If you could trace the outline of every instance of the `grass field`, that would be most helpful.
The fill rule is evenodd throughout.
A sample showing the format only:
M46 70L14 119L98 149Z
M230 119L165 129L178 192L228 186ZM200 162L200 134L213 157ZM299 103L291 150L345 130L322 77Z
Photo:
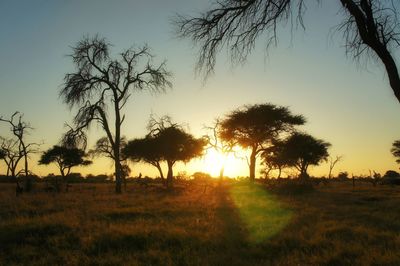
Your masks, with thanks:
M400 188L384 186L374 187L370 184L360 184L353 190L350 183L335 183L318 186L314 192L300 194L280 193L268 190L264 186L235 182L201 184L192 182L177 186L174 191L168 192L158 187L146 188L128 184L127 192L122 195L114 195L112 184L83 185L75 183L70 192L57 195L40 192L15 197L14 185L0 184L0 265L400 265Z

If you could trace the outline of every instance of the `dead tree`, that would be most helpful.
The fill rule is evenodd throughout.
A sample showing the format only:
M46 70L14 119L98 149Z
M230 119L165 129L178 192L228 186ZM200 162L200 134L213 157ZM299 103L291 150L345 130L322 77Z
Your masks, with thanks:
M37 147L41 144L33 143L27 143L25 138L29 131L33 129L30 125L22 120L23 116L20 112L17 111L12 115L10 119L6 119L0 116L0 122L4 122L10 125L10 129L12 134L17 140L11 140L3 142L3 151L5 151L7 159L4 159L8 167L8 171L16 181L18 194L22 193L23 189L18 182L17 177L19 175L23 172L25 176L26 180L26 186L25 190L29 192L31 188L31 183L32 181L29 176L30 172L28 166L28 158L29 154L37 152ZM23 157L24 161L24 168L17 173L16 171L18 164Z
M329 157L329 170L328 179L331 179L332 175L332 173L333 169L338 162L342 160L343 156L336 156L335 159L331 157Z

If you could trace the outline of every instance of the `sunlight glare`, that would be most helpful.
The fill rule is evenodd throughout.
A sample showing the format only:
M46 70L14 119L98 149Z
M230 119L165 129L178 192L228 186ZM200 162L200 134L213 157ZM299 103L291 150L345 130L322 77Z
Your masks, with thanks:
M220 171L222 166L224 166L224 176L235 177L240 176L243 172L243 167L245 164L241 159L237 158L231 153L225 156L214 149L209 149L203 159L204 167L203 166L204 171L214 177L219 177Z

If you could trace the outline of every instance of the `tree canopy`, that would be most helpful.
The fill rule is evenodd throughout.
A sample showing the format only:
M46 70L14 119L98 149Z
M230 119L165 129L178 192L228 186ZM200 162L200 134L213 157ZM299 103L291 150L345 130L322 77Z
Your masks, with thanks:
M255 176L256 160L257 155L271 145L273 141L279 138L284 133L289 133L294 130L294 126L305 124L305 118L300 115L293 115L287 107L278 106L268 103L264 104L248 105L233 111L227 115L221 122L221 130L219 134L222 139L230 141L236 145L240 145L242 148L251 150L249 166L250 174L250 179L254 180Z
M317 165L321 162L327 159L329 155L328 148L332 145L322 140L314 138L314 137L308 134L299 132L295 132L287 138L284 143L282 151L283 156L288 164L295 167L299 172L299 177L308 177L307 170L310 165Z

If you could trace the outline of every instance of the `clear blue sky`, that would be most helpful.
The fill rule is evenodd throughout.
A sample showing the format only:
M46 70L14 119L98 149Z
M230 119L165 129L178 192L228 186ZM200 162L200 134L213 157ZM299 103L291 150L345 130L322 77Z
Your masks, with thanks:
M2 0L0 4L0 114L7 117L17 110L21 111L35 129L28 139L37 142L44 141L43 150L57 143L64 129L64 122L70 121L73 115L58 97L64 75L73 70L72 62L66 55L71 52L71 48L82 36L99 34L115 45L112 50L115 54L133 45L149 44L158 61L166 59L168 68L173 74L173 89L166 94L152 95L146 93L134 94L125 110L127 117L124 127L124 135L130 138L143 136L150 113L171 115L176 122L188 124L192 133L198 136L204 134L203 125L211 123L214 118L245 104L269 102L290 107L293 112L305 115L309 123L302 128L315 136L332 143L331 155L345 155L336 172L343 169L356 174L368 174L369 169L381 172L398 167L389 151L393 140L400 138L400 126L399 122L400 105L394 98L381 65L374 62L358 64L346 58L340 34L331 35L333 27L340 22L339 5L334 1L325 1L320 6L309 4L305 19L306 31L299 31L290 37L290 28L283 29L278 46L265 53L262 37L245 65L232 67L223 50L218 59L216 73L203 84L201 77L196 77L194 72L197 50L189 41L176 39L171 21L175 13L194 14L209 7L209 0L149 0L145 1L123 0L70 0ZM82 172L112 173L111 164L102 159ZM37 156L32 156L32 170L39 174L56 172L55 168L36 165ZM204 165L201 160L196 163L179 167L190 172L201 170ZM90 132L91 145L103 133L95 125ZM327 175L327 164L312 169L311 173ZM153 170L135 165L133 174L140 172L153 174ZM0 135L7 135L8 127L3 125L0 129ZM239 162L244 170L237 175L247 174L245 162ZM4 172L4 164L0 164L0 172Z

